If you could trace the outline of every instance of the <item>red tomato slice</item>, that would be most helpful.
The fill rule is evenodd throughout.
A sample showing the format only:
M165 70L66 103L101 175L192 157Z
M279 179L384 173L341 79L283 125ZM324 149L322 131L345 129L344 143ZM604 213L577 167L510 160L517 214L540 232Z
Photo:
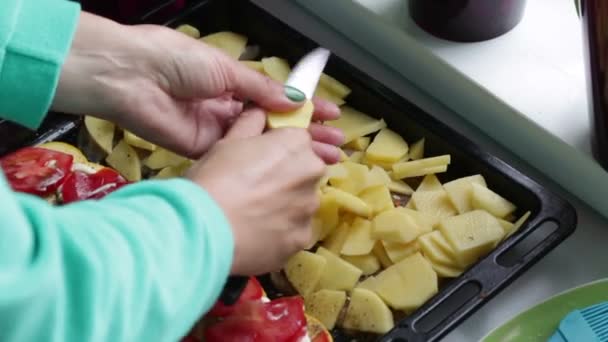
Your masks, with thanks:
M304 303L301 296L284 297L265 303L261 301L249 301L237 306L237 310L222 320L208 327L205 331L204 342L264 342L268 341L279 342L299 342L306 334L306 320L304 312Z
M209 315L216 317L223 317L229 315L235 311L237 306L247 301L254 300L259 300L264 296L264 292L263 288L259 282L256 277L250 277L246 286L241 295L235 304L228 306L219 301L215 304L213 308L209 311Z
M66 177L70 174L73 161L73 156L65 153L37 147L26 147L5 156L0 159L0 166L3 170L11 187L16 191L29 193L37 195L44 196L51 194L62 184Z
M93 199L98 199L130 183L115 170L108 168L104 168L91 175L81 171L75 171L68 176L61 188L62 199L63 203L69 203L82 200Z

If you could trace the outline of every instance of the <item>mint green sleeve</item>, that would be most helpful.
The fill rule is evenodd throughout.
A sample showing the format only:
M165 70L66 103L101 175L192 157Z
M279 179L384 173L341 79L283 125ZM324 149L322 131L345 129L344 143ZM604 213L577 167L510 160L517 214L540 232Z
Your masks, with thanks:
M0 341L49 341L53 342L112 341L177 341L188 329L216 300L228 276L232 261L234 245L230 226L221 209L205 191L187 180L147 181L125 187L99 201L85 201L61 207L52 206L43 200L29 195L13 193L0 173ZM0 0L0 116L35 129L44 117L53 97L60 69L71 41L79 14L78 4L61 0Z

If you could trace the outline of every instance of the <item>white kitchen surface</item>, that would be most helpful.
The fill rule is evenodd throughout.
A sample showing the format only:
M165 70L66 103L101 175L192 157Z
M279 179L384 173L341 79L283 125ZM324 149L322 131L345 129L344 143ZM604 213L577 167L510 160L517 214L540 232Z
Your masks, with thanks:
M402 29L405 34L415 37L439 56L497 95L504 101L580 150L589 152L587 107L580 29L570 0L530 0L523 20L519 26L506 35L488 42L469 44L451 43L431 37L416 27L408 17L406 0L352 0L359 2L388 22ZM608 277L608 223L589 207L564 192L518 158L474 127L406 81L385 65L371 58L370 54L356 46L290 1L278 0L254 0L261 6L325 46L331 46L335 53L450 125L482 146L563 195L576 206L579 218L578 230L568 239L447 336L443 341L476 341L517 313L553 295L572 287L604 277Z

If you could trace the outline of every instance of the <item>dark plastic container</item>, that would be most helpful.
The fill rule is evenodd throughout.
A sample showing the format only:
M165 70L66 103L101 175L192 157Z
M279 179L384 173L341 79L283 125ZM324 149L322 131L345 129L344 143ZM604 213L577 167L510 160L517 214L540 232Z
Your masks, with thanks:
M357 335L355 341L377 340L401 342L435 341L444 336L562 242L575 231L577 218L574 208L563 199L493 155L381 84L369 75L336 56L332 56L325 71L351 87L352 93L347 100L348 104L371 115L384 118L389 127L411 142L425 136L425 149L427 156L451 153L452 161L447 173L438 175L442 182L471 174L482 174L490 187L518 206L517 217L529 210L532 214L526 224L516 233L502 243L490 254L472 266L459 277L441 284L439 293L414 312L398 321L394 329L384 336ZM260 44L262 54L281 56L293 63L318 44L293 29L247 0L203 1L187 9L167 22L156 22L154 13L146 14L144 21L175 27L186 23L198 27L203 34L224 30L231 30L248 36L250 44ZM11 124L0 123L0 154L19 147L56 139L76 142L81 131L81 121L73 116L55 114L50 116L38 132L30 132ZM352 341L353 337L336 328L332 333L336 342ZM266 275L261 280L270 296L276 293Z
M514 28L522 19L527 0L409 0L409 11L412 18L421 28L435 36L448 40L464 42L473 42L486 40L500 36Z
M601 0L581 0L580 4L583 26L586 75L591 128L591 143L594 156L604 169L608 170L608 86L607 82L608 56L608 41L606 37L608 33L608 2Z

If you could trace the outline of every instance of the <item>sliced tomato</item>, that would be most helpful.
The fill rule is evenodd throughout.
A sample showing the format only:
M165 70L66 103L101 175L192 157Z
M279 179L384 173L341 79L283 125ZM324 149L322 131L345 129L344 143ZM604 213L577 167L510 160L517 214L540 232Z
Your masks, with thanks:
M281 298L265 303L261 301L247 301L236 307L236 311L219 321L207 327L204 338L204 342L245 342L264 342L268 341L281 342L299 342L306 334L306 319L304 311L304 300L299 296Z
M237 306L247 301L254 300L260 300L264 295L264 291L262 286L259 282L256 277L250 277L246 286L241 295L235 304L228 306L219 301L215 304L213 308L209 311L209 315L216 317L223 317L229 315L235 311Z
M61 188L62 199L63 203L69 203L82 200L93 199L99 199L129 183L129 182L116 171L109 168L104 168L92 174L80 171L75 171L67 177Z
M63 182L70 173L73 162L73 155L38 147L25 147L5 156L0 159L0 166L3 170L10 185L16 191L29 193L42 196L46 196L54 192Z

